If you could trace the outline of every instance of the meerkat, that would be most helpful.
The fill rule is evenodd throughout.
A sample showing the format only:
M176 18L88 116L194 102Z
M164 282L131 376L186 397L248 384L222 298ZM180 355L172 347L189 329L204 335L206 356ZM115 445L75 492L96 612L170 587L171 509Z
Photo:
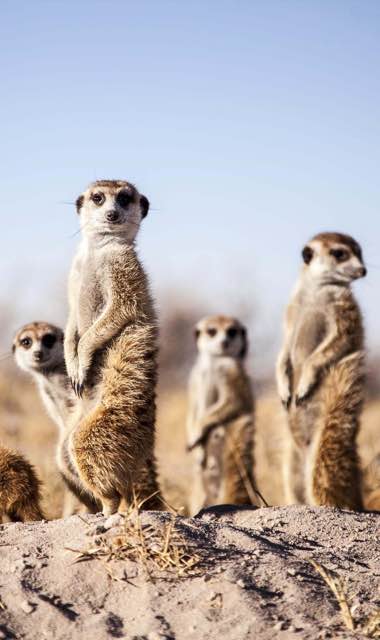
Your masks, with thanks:
M7 516L12 521L35 521L44 519L44 515L40 506L40 488L41 484L32 465L21 455L1 445L0 446L0 524L3 520L3 516Z
M380 452L374 458L367 467L363 470L363 498L364 508L369 511L380 511Z
M45 322L33 322L25 325L18 330L13 339L12 349L17 365L24 371L31 375L37 384L44 405L48 413L59 429L59 439L56 452L57 465L67 489L64 498L63 517L72 515L82 503L90 513L95 513L100 510L100 506L88 492L81 482L78 474L70 459L68 452L69 427L71 418L77 410L77 400L66 372L63 347L64 335L62 329L52 324Z
M132 503L136 496L144 503L144 508L161 509L154 456L155 418L155 392L157 373L157 320L146 274L136 254L135 239L142 220L148 214L149 202L131 183L121 180L100 180L91 184L76 202L82 233L82 239L73 263L69 279L69 316L65 333L64 347L67 372L80 403L83 416L72 429L69 446L71 459L84 485L101 502L103 513L109 515Z
M237 319L221 315L207 317L198 322L195 329L198 357L190 375L189 392L189 407L187 423L187 433L188 451L192 451L192 468L193 474L190 499L190 511L192 515L204 507L223 503L242 504L257 504L253 478L253 397L251 383L244 367L244 359L246 355L248 342L246 329Z
M277 383L279 395L287 412L289 430L286 446L284 470L285 502L339 507L357 510L362 507L359 464L356 441L364 391L364 333L360 309L351 290L351 282L366 275L360 245L352 238L342 233L325 233L317 234L304 248L302 253L304 265L286 312L284 342L277 363Z

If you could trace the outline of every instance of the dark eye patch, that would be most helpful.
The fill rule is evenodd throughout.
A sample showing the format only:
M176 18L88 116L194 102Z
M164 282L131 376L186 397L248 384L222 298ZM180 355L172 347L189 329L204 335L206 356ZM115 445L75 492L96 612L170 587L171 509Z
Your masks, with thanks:
M97 192L91 195L91 199L97 206L101 206L104 202L105 201L105 197L104 193L100 192Z
M42 337L41 341L43 346L49 349L51 349L54 345L55 344L57 339L55 335L53 334L46 334Z
M313 257L313 251L309 246L305 246L302 252L302 256L305 264L309 264L311 261Z
M29 337L25 337L20 340L20 345L24 347L26 349L30 348L30 347L32 344L32 339Z
M213 337L217 334L217 330L214 328L208 328L207 330L207 334L211 337Z
M123 190L118 193L116 197L116 201L119 206L123 208L127 208L129 204L133 201L133 197L132 194L125 190Z
M228 338L232 339L236 337L237 333L237 329L235 327L231 327L227 329L226 334Z
M332 255L338 262L342 262L348 259L349 257L349 253L347 250L343 249L331 249L330 251L330 255Z

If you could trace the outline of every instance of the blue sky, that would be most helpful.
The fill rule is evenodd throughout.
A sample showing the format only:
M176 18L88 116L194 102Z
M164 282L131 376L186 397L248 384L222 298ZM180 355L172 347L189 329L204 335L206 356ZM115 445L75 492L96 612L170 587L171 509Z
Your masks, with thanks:
M328 229L352 233L362 244L369 268L368 278L355 286L365 313L370 346L380 347L378 292L380 288L379 206L380 198L380 2L367 0L207 1L74 2L4 1L1 7L0 40L2 97L0 107L2 163L1 242L2 270L0 302L23 294L18 306L17 322L42 316L55 320L65 300L64 278L78 239L76 213L70 203L93 178L130 178L150 198L152 209L141 231L139 246L160 300L169 289L181 300L193 295L202 298L211 311L233 311L237 302L259 307L260 321L267 326L273 323L278 341L281 311L296 276L302 244L317 231Z

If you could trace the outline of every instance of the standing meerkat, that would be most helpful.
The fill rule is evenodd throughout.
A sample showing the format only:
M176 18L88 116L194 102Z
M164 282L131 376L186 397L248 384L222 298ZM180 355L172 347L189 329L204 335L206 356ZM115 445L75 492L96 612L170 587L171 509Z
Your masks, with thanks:
M350 287L352 281L366 275L360 246L352 237L338 233L322 233L315 236L302 251L304 265L286 313L284 343L277 362L277 384L280 397L287 410L289 430L284 467L286 502L330 506L353 509L361 509L361 481L356 441L364 391L364 335L361 313Z
M21 455L1 445L0 446L0 524L6 514L11 521L22 521L20 522L43 520L44 516L40 506L40 483L33 468L27 460Z
M84 485L101 502L104 513L108 515L131 503L135 496L145 501L144 508L162 508L158 493L154 455L155 417L155 392L157 373L157 322L146 274L136 254L134 243L141 222L148 212L150 202L128 181L99 180L91 184L76 201L82 232L82 240L73 262L69 280L69 314L64 343L66 367L75 392L80 399L82 418L73 427L70 438L70 456Z
M195 334L198 351L198 357L190 375L187 429L188 450L193 452L193 475L190 500L190 510L193 515L203 507L224 503L243 504L257 504L253 480L253 398L250 380L244 368L244 359L247 352L247 338L246 329L237 319L221 315L206 317L196 325Z
M25 325L19 329L14 337L12 347L16 362L21 369L31 375L38 386L41 398L48 413L59 429L59 439L56 454L57 465L64 481L70 492L66 492L64 499L63 517L65 517L75 512L77 505L74 496L92 513L99 511L100 507L82 484L76 469L72 465L68 451L69 428L70 420L76 410L77 400L66 372L63 347L64 334L60 328L47 322L33 322Z

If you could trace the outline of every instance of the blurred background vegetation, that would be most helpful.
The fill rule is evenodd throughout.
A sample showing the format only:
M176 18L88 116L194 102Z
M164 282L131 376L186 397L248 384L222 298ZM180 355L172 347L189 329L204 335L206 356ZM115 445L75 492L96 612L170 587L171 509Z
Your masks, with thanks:
M159 295L158 304L160 315L160 377L158 389L157 452L161 480L166 498L175 508L183 508L186 514L188 492L191 490L190 457L185 451L185 428L187 405L187 379L196 353L193 332L194 325L201 316L220 311L234 313L249 327L250 345L247 367L251 375L256 399L256 427L255 460L257 481L260 489L269 504L275 505L283 503L281 469L282 440L285 428L284 415L275 391L274 376L274 365L277 347L281 337L281 323L275 328L261 320L259 305L226 297L226 308L209 308L204 300L184 296L183 292L170 291ZM66 311L64 281L62 287L58 285L47 299L44 317L31 317L30 313L14 304L11 299L2 301L0 333L1 345L0 374L0 441L23 452L35 464L44 483L44 495L45 509L50 517L59 517L62 505L63 488L55 463L55 446L57 438L57 429L45 412L33 380L18 370L13 361L11 350L12 336L19 326L31 320L47 320L64 326ZM375 352L368 359L367 398L359 441L363 464L367 464L376 452L380 451L380 358Z

